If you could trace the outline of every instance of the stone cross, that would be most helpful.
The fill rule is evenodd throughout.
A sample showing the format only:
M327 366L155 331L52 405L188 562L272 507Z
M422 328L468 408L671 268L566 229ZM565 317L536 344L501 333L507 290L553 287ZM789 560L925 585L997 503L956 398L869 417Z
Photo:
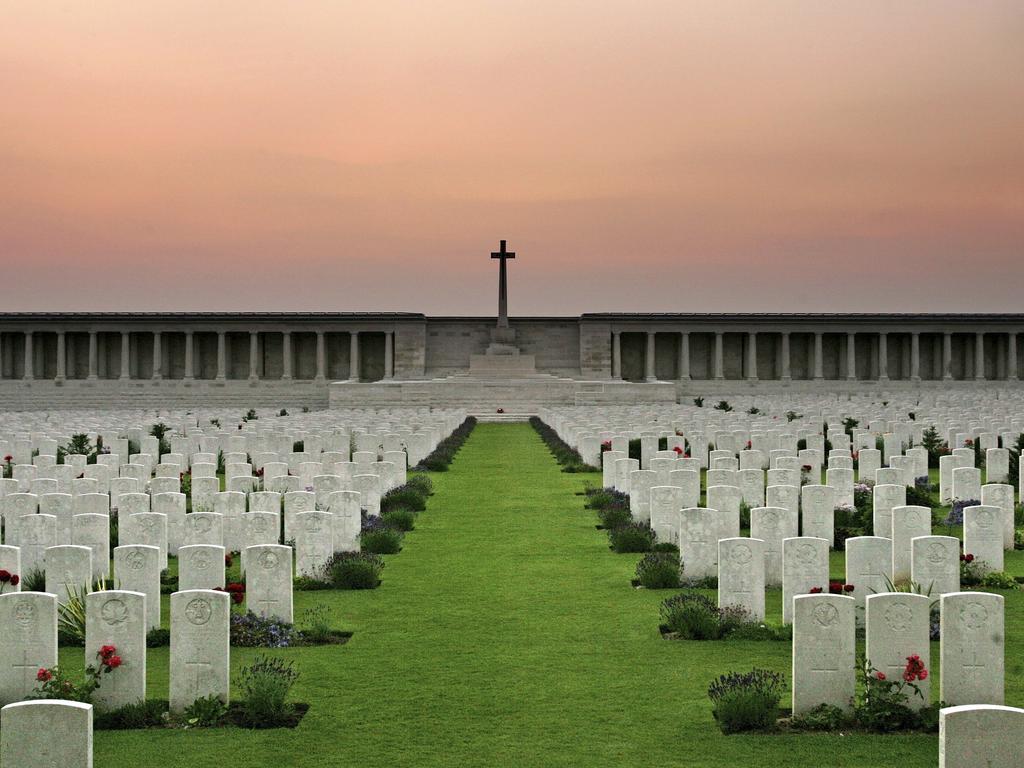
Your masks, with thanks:
M500 259L499 281L498 320L497 324L499 328L508 328L507 300L507 268L506 264L507 260L515 258L515 252L506 252L506 240L500 240L500 251L491 253L491 259Z

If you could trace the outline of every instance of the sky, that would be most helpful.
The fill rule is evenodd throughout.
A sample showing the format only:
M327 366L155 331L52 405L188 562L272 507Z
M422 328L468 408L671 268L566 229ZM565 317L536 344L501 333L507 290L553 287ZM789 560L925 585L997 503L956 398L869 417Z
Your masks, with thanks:
M496 311L497 263L488 258L502 238L517 255L508 267L511 315L569 315L584 312L1024 311L1024 1L659 0L362 2L0 0L0 303L3 311L178 310L412 311L438 315L490 315Z

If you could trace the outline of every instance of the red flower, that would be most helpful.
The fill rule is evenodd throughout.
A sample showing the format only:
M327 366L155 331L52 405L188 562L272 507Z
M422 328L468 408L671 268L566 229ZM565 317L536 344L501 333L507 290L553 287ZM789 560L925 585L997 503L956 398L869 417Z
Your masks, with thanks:
M673 449L677 456L682 454L684 452L683 448L679 446L675 446Z
M13 458L13 456L8 454L4 457L4 461L8 464L12 462Z
M115 655L110 658L104 661L105 665L110 669L114 669L118 667L122 664L122 660L120 656Z
M10 572L4 569L0 569L0 583L6 583L11 580L11 576Z
M47 682L51 680L53 676L49 670L44 668L40 668L37 673L36 679L40 682Z
M923 669L918 674L918 679L923 681L927 679L928 675L928 674L927 670Z
M808 472L812 471L813 467L812 465L808 464L804 464L802 467L803 471Z
M504 409L502 408L498 408L496 412L499 414L503 414L504 413Z
M602 442L602 448L610 450L613 443L609 440L607 440Z
M116 651L116 647L112 645L104 645L99 649L98 654L102 660L106 661L115 655Z
M749 441L749 439L746 443L746 449L749 450L752 448L752 441Z
M879 681L884 681L887 679L885 673L881 672L877 672L876 677Z
M264 468L260 468L255 471L255 475L258 477L263 477L264 475Z
M17 586L20 582L20 576L16 574L15 574L11 576L10 583L13 586Z
M967 554L965 557L966 562L969 563L973 562L975 558L973 554Z
M822 588L820 587L812 587L809 592L811 594L819 594L823 592Z
M855 590L855 586L851 584L845 584L843 587L843 591L846 592L851 592Z
M914 681L916 677L913 673L905 672L903 675L903 680L909 683Z

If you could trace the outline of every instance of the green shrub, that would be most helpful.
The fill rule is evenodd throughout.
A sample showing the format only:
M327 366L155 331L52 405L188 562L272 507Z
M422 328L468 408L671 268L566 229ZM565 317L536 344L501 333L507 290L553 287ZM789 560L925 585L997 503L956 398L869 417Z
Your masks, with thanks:
M195 727L210 727L218 725L228 712L227 707L215 693L208 696L196 699L192 703L185 707L182 718L188 725Z
M415 512L423 511L426 507L426 497L420 490L405 485L388 492L382 496L380 504L381 513L394 509L401 508Z
M639 585L649 589L659 589L678 588L680 584L680 563L678 554L663 552L653 552L644 556L638 563L636 569L636 579Z
M402 532L382 525L375 528L362 530L360 537L361 548L363 552L374 554L396 554L401 550Z
M325 579L336 588L343 589L374 589L379 586L384 565L384 560L377 555L367 552L341 552L333 554L325 566Z
M146 644L147 648L164 647L169 646L170 642L170 630L162 628L154 628L147 633L146 640Z
M723 733L727 734L739 732L774 729L778 718L779 701L785 688L785 678L779 673L757 668L745 673L731 673L721 676L709 686L708 695L712 702L713 715Z
M45 572L39 568L34 568L21 578L21 591L45 592Z
M100 709L94 710L94 717L93 724L94 730L111 730L138 729L162 726L168 709L168 702L164 700L146 700L137 703L129 704L113 710L107 711Z
M415 513L409 509L401 508L393 508L386 511L382 512L380 516L385 525L396 530L404 532L413 530L415 521Z
M669 542L659 542L654 545L652 552L665 553L673 553L678 559L679 555L679 548L675 543Z
M632 516L628 507L616 506L608 506L598 510L598 518L601 526L605 529L615 529L632 523Z
M241 670L239 686L244 696L242 707L244 721L252 727L267 727L275 725L292 714L294 707L286 701L291 688L299 676L292 661L285 662L282 658L257 656L254 662Z
M330 616L326 605L321 603L304 610L301 617L300 632L303 640L311 644L325 644L335 635L330 623Z
M407 478L406 487L416 490L424 497L429 497L433 492L433 483L430 477L424 473L413 471L407 474Z
M1011 590L1017 590L1019 586L1015 578L1011 575L1002 571L996 571L986 574L981 580L980 587L989 588Z
M653 530L644 523L630 523L608 530L611 547L616 553L627 553L650 552L655 542L655 536Z
M926 487L915 485L906 488L906 504L913 506L922 506L930 509L937 506L936 501Z
M661 614L662 622L668 630L677 634L681 639L692 640L715 640L721 638L721 628L718 608L709 598L697 592L687 591L666 600L661 604Z

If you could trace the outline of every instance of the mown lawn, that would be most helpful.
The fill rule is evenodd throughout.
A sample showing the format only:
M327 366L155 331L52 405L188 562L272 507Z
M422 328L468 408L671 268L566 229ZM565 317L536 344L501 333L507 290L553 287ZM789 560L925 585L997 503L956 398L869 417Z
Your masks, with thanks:
M319 602L329 606L339 627L356 633L346 646L274 651L296 662L302 673L294 697L313 706L296 730L248 731L237 729L96 733L95 762L97 768L165 766L642 766L936 766L937 736L805 735L721 736L711 719L705 687L716 674L760 665L789 673L790 644L742 642L699 643L662 641L658 631L658 605L669 594L632 589L629 584L638 555L614 555L577 492L600 475L563 475L529 425L482 425L476 428L449 473L435 475L436 492L399 555L387 557L383 587L373 592L297 592L296 613ZM1024 703L1024 594L1007 594L1007 703ZM166 698L168 653L162 648L149 654L150 697ZM231 649L235 672L257 652ZM772 591L768 601L770 615L780 614L780 592ZM1024 574L1024 560L1014 552L1007 570ZM62 650L61 659L78 665L81 651ZM841 574L841 555L835 556L832 569Z

